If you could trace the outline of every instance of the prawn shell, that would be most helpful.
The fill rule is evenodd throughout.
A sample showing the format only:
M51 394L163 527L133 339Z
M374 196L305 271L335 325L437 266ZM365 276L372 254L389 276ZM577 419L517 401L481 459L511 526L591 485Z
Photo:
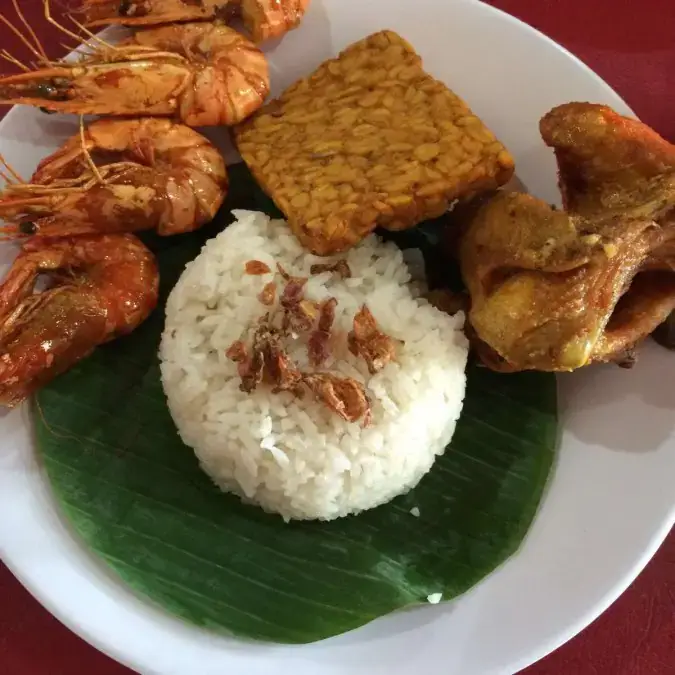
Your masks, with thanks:
M0 195L0 217L10 223L0 230L5 236L20 236L23 222L34 222L32 232L37 236L71 236L77 234L127 232L154 229L161 235L170 235L195 230L212 220L224 200L228 185L225 162L219 150L203 136L189 127L159 118L142 118L129 120L104 119L94 122L80 134L74 136L52 155L42 160L29 184L8 186ZM87 156L98 158L98 176L93 174Z
M223 24L206 22L168 25L145 29L114 46L100 45L74 65L44 68L0 78L0 104L21 104L37 106L55 112L112 116L165 116L194 127L238 124L262 106L270 90L269 68L265 56L253 42Z

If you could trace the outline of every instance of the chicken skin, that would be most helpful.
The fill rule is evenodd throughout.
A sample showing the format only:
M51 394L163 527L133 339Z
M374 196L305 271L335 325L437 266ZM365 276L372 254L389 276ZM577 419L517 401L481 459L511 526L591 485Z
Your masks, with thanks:
M635 345L661 325L675 308L675 148L642 123L621 117L607 107L588 104L568 104L552 110L541 122L542 137L555 151L560 170L560 185L566 211L559 211L531 196L518 193L501 193L480 209L468 226L459 246L461 272L471 297L470 328L479 357L492 369L507 372L523 370L570 371L592 363L613 361L623 365L632 365Z

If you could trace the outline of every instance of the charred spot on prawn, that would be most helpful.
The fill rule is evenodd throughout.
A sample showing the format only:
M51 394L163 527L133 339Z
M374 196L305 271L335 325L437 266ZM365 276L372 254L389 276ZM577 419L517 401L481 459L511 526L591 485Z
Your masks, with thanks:
M227 22L241 17L241 4L238 2L231 3L230 1L217 6L214 12L214 18L227 23ZM200 7L202 4L201 0L196 0Z
M117 12L119 17L132 17L143 16L147 14L147 11L144 11L142 4L128 0L122 0L119 5Z

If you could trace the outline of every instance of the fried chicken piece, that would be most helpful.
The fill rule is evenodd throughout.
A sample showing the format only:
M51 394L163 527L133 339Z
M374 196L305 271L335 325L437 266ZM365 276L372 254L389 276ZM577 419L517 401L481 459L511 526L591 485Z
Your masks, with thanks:
M554 109L541 120L540 128L544 141L554 149L559 167L559 183L567 212L555 211L549 205L523 194L501 194L481 209L471 221L460 245L460 266L471 296L470 327L476 347L484 362L496 370L510 371L529 369L552 371L572 370L594 362L612 361L629 366L634 360L634 347L668 317L675 306L675 147L639 121L623 117L606 106L572 102Z
M351 352L356 356L360 356L366 361L370 374L375 374L380 371L396 356L396 345L394 340L379 330L375 319L367 306L363 305L354 318L353 329L348 335L348 345Z
M675 274L668 272L654 272L648 271L637 274L627 292L621 297L614 310L596 349L596 353L607 355L604 359L615 361L620 365L626 365L625 354L629 364L635 359L632 352L635 345L661 325L675 309Z
M669 350L675 351L675 311L653 332L652 336L657 343Z
M463 277L471 296L470 325L477 339L473 342L483 362L495 370L507 372L530 369L546 371L569 371L594 362L624 360L634 345L654 330L675 306L675 274L653 269L654 260L660 260L675 236L675 228L664 228L650 220L638 220L617 216L601 219L590 219L554 210L547 204L529 195L504 192L483 208L469 226L460 246L460 262ZM675 256L669 262L675 270Z
M458 96L423 70L421 58L403 38L391 31L381 31L351 45L336 58L329 60L234 129L237 147L257 181L285 215L293 231L305 247L317 255L331 255L353 247L378 226L394 230L406 229L445 212L451 202L503 185L512 177L515 163L506 148Z
M659 221L666 217L671 221L675 216L675 147L642 122L619 115L608 106L586 103L569 103L553 109L540 121L540 130L545 143L554 149L559 168L559 182L565 208L571 212L587 216L621 214L636 218L643 217Z
M304 382L310 389L317 399L348 422L353 423L363 418L365 426L370 421L371 406L364 387L361 383L351 378L338 376L328 373L315 373L304 376Z

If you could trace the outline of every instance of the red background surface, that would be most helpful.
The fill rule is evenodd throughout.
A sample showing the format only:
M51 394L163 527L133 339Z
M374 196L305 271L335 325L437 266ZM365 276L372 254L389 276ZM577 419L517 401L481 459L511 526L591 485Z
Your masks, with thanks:
M675 0L489 0L491 4L519 17L563 44L587 63L616 89L642 118L668 139L675 142ZM603 615L579 636L539 663L524 671L522 675L675 675L675 536L673 532L651 563L626 593ZM44 610L20 585L6 568L0 564L0 675L128 675L132 672L115 663L78 638ZM62 37L42 21L40 0L19 0L51 55L60 56ZM0 45L17 54L24 53L4 27L0 27ZM9 0L1 0L0 8L8 14Z

